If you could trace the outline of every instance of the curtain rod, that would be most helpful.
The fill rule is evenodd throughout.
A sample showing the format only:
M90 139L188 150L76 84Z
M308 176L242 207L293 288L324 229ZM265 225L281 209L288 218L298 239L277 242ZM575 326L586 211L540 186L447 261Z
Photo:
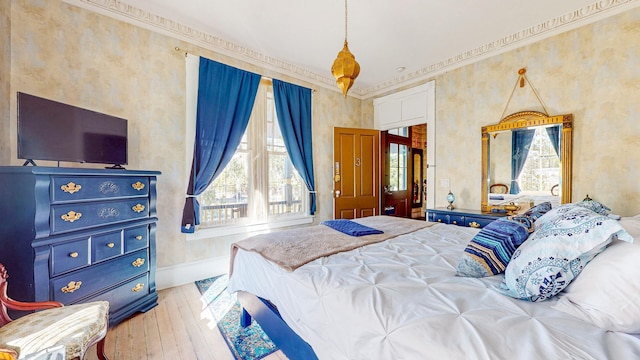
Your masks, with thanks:
M180 52L184 52L184 53L185 59L189 53L190 52L177 46L176 47L175 45L174 50ZM261 75L262 78L265 79L269 80L273 80L272 78ZM313 93L317 92L317 90L313 88L310 88ZM299 85L299 86L306 87L306 86ZM194 55L196 54L191 53Z

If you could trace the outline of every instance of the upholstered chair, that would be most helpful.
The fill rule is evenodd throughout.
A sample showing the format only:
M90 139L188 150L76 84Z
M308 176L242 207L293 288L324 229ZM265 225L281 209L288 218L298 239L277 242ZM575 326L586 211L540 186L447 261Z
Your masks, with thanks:
M100 301L64 306L60 302L51 301L26 303L14 300L7 296L7 281L8 275L4 266L0 263L0 360L8 359L13 360L29 358L38 353L46 353L47 349L60 348L64 345L65 360L83 359L88 348L97 343L97 357L102 360L108 360L104 354L104 346L105 338L108 328L109 303L105 301ZM22 311L37 311L13 320L9 317L7 309Z
M490 187L490 193L504 194L508 194L509 193L509 189L507 185L505 184L495 183L497 184L492 184Z

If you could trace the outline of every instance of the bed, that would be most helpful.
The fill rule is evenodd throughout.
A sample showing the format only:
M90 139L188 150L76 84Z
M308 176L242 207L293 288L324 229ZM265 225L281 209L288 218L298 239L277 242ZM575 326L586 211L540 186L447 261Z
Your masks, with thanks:
M529 204L532 200L535 205L545 202L550 202L554 208L560 205L560 197L552 195L542 195L534 193L530 194L524 192L520 194L507 194L489 193L489 199L488 204L493 206L497 206L506 205L512 202L516 204Z
M592 277L601 274L600 267L634 266L636 257L626 261L618 256L640 256L639 246L612 238L603 247L601 254L593 259L571 286L579 286L574 303L567 300L571 287L545 301L533 302L511 297L498 290L505 279L505 274L478 278L457 275L461 255L482 230L452 225L422 222L424 226L415 225L419 221L383 216L354 220L372 228L403 229L387 237L350 250L339 251L290 268L243 246L234 246L229 291L237 294L241 303L291 359L529 359L627 359L640 357L640 334L633 334L636 324L601 324L583 314L572 314L567 309L580 303L580 292L593 288L609 294L596 296L601 302L618 303L612 311L618 316L633 317L640 311L625 291L640 291L635 283L620 294L607 298L613 292L591 283ZM275 240L296 237L304 238L313 232L306 228L269 235ZM640 232L640 217L625 219ZM604 256L614 249L619 250L614 259ZM617 326L627 331L610 331ZM578 284L584 275L586 284ZM594 274L586 273L593 268Z

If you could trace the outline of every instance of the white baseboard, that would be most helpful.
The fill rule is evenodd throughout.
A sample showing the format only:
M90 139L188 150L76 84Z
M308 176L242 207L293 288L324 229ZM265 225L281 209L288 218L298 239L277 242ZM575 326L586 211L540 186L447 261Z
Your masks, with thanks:
M229 267L229 257L224 256L196 262L187 263L174 266L159 268L156 269L156 288L159 290L182 285L199 280L228 273Z

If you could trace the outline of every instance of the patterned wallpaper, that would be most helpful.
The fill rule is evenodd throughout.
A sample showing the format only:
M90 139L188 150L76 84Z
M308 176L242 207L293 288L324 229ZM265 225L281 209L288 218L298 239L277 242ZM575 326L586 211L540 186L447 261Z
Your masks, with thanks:
M187 177L184 88L185 84L184 56L175 47L269 77L313 87L288 76L245 63L205 49L58 1L12 0L0 2L0 25L3 53L0 57L0 112L5 118L0 129L0 165L18 165L23 162L16 158L15 91L21 91L129 119L129 168L162 171L158 184L158 204L157 259L159 267L167 267L228 254L231 238L187 241L179 229ZM575 118L574 141L574 200L587 193L625 215L640 213L640 194L637 183L640 152L628 150L640 146L640 129L637 125L640 93L640 9L634 9L584 27L436 76L436 180L449 178L459 207L477 209L480 205L480 127L498 121L511 91L519 68L525 67L551 114L573 113ZM330 218L332 211L331 180L333 127L373 127L373 100L346 99L337 91L319 88L313 93L314 157L319 204L316 222ZM436 187L436 205L444 206L447 189ZM527 106L526 101L514 99L514 106Z
M164 267L228 254L231 238L187 241L179 229L188 177L185 138L185 65L184 54L174 50L176 46L202 56L266 76L310 87L287 76L271 72L147 30L58 1L12 0L11 33L12 67L11 94L20 91L129 119L129 168L156 170L163 172L158 181L158 205L157 258L159 267ZM350 97L345 99L340 92L319 88L313 95L312 109L314 122L314 158L319 201L317 222L332 217L331 170L333 143L333 126L350 127L371 127L373 122L373 105ZM15 96L4 93L1 100L11 102L10 121L2 121L3 127L9 126L8 131L0 131L6 141L2 141L3 151L2 165L19 165L23 162L16 158L16 129ZM62 166L82 166L86 165L62 163ZM57 165L38 160L39 165ZM3 21L3 30L10 27ZM0 64L7 64L3 55ZM0 105L0 111L8 107ZM10 32L2 31L3 36Z
M570 113L574 114L573 157L573 201L582 200L586 194L608 205L619 215L634 215L640 213L640 187L637 180L640 175L640 68L637 64L640 60L640 8L636 8L582 27L455 70L436 77L436 154L437 160L436 183L443 178L450 178L452 191L457 194L458 207L478 209L480 204L481 166L481 126L496 123L500 120L517 78L517 69L526 68L528 77L551 115ZM507 114L522 110L539 110L541 106L528 86L514 93ZM445 206L446 189L437 187L436 205Z

